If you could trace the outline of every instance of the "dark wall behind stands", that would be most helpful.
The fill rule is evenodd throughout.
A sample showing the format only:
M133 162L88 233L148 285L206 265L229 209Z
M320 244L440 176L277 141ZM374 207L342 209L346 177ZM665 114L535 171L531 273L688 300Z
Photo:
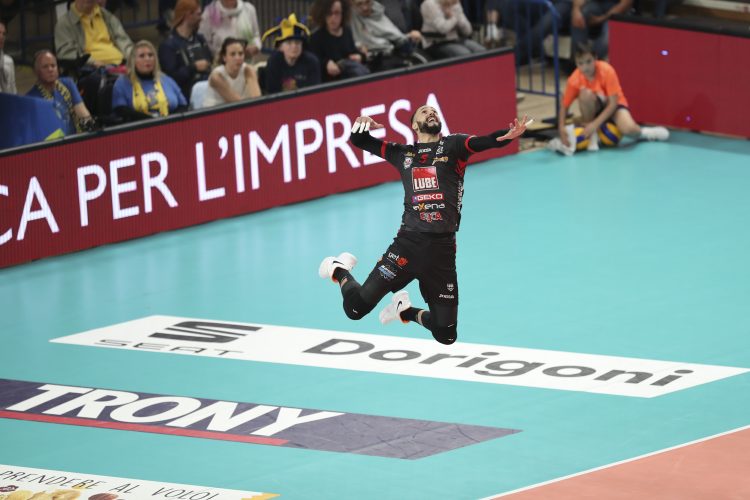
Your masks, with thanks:
M620 77L622 86L636 120L693 130L715 132L750 138L750 122L747 118L750 102L750 37L727 32L692 29L688 26L667 26L635 20L622 20L610 22L610 58Z
M0 267L128 239L382 183L399 178L392 167L351 146L348 140L353 119L363 113L386 125L385 139L403 143L414 140L408 124L411 113L425 102L439 109L449 132L486 133L505 127L516 115L514 62L512 52L494 52L450 64L425 65L401 74L372 77L365 80L252 102L218 112L205 112L120 131L0 154ZM511 146L477 155L471 162L516 152L516 141Z

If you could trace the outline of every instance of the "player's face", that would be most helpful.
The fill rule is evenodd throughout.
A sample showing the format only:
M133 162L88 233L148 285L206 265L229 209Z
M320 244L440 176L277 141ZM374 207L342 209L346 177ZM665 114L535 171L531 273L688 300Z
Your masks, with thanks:
M588 78L593 78L595 71L595 60L592 54L585 54L576 58L576 65L579 70Z
M421 106L415 114L413 127L419 132L431 134L438 134L442 128L442 123L441 123L436 109L430 106Z

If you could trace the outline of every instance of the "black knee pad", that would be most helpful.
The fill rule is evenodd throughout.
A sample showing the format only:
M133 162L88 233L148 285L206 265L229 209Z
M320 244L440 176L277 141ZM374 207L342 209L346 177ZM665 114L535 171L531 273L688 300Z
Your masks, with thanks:
M345 294L343 305L344 310L347 317L353 320L360 320L375 308L375 304L370 304L363 299L362 298L358 290L352 290L352 293Z
M441 343L447 345L453 344L457 338L457 330L456 325L449 327L435 327L430 331L435 339L436 340Z

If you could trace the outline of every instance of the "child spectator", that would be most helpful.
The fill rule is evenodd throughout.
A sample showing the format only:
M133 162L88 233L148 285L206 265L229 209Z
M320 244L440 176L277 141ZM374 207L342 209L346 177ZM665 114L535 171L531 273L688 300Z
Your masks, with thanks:
M274 42L276 49L267 62L266 69L266 92L271 93L294 90L321 83L321 75L320 64L316 56L305 50L305 44L309 35L309 30L305 25L298 22L295 14L293 13L276 27L269 30L262 36L264 40L271 35L275 35Z

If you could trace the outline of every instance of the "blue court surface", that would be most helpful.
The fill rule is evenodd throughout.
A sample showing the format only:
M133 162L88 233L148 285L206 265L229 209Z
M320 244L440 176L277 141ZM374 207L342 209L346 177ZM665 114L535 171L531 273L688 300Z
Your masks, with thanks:
M387 300L360 322L345 318L337 285L317 277L321 258L348 250L360 259L353 273L362 282L396 233L402 209L402 185L397 182L0 270L0 484L35 490L6 471L24 468L273 494L285 499L482 499L750 425L750 195L750 141L675 132L668 143L647 143L568 158L540 150L468 166L462 225L458 234L459 340L452 346L439 345L417 323L380 325L377 314ZM118 498L165 498L138 490L119 489ZM423 305L416 282L407 287L416 306Z

